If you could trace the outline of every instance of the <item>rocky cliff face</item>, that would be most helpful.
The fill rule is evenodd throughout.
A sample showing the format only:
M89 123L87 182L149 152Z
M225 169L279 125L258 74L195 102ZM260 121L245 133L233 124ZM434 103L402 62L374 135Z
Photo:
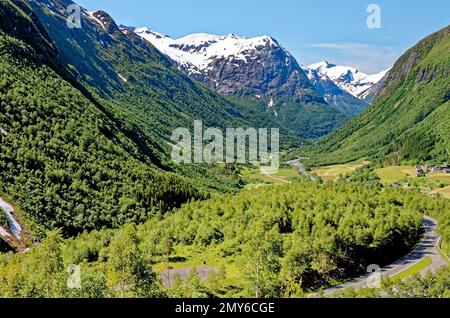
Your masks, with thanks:
M266 38L260 46L256 46L254 50L248 50L241 52L245 54L245 60L235 56L221 57L212 60L204 72L205 83L209 86L214 88L219 92L225 94L252 95L265 95L274 96L285 95L292 96L305 94L305 90L313 88L303 71L299 66L295 59L274 41Z

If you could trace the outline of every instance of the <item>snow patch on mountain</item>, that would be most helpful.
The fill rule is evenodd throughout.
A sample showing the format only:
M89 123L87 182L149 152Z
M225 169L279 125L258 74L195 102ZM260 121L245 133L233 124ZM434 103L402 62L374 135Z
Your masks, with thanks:
M218 59L222 58L227 59L233 57L234 60L240 60L246 62L255 57L252 53L259 48L269 46L280 47L276 40L269 36L264 36L252 38L248 38L232 34L221 36L202 33L189 35L179 39L174 39L168 36L152 31L145 27L135 29L136 33L156 47L160 51L181 65L191 73L200 73L209 68L211 63ZM239 67L238 63L235 67Z
M128 79L119 73L116 74L125 82L128 82Z
M104 21L104 17L100 17L98 18L96 17L96 13L98 13L98 11L87 11L88 16L93 20L105 30L106 30L106 21Z
M322 75L327 77L333 81L339 87L356 97L361 98L363 93L376 84L386 75L389 70L386 70L376 74L368 75L352 67L336 65L325 61L319 63L310 65L307 69L316 71Z

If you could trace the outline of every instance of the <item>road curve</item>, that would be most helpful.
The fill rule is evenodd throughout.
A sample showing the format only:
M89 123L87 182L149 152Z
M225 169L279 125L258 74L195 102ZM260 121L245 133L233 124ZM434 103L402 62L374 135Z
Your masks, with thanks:
M425 234L423 239L410 253L393 263L384 267L380 271L381 275L386 278L391 278L413 266L426 257L429 257L432 261L431 265L421 272L422 275L428 271L434 272L439 268L448 264L448 263L437 250L437 247L441 239L437 232L437 221L429 216L424 216L424 220L423 225L425 229ZM346 283L328 289L323 292L325 296L343 289L348 288L359 289L368 287L368 282L370 274L354 279Z

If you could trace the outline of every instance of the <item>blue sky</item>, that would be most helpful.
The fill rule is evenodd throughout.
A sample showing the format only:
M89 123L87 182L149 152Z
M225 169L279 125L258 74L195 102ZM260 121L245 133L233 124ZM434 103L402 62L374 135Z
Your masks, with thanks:
M152 0L74 0L80 5L91 10L102 9L110 13L117 23L132 26L146 26L153 30L178 38L191 33L209 33L223 35L233 33L250 37L267 34L272 36L298 58L299 62L306 65L325 60L339 64L353 66L367 73L374 73L390 67L399 56L423 37L450 24L450 0L305 0ZM369 15L366 11L369 4L378 4L381 9L381 29L368 29L366 22Z

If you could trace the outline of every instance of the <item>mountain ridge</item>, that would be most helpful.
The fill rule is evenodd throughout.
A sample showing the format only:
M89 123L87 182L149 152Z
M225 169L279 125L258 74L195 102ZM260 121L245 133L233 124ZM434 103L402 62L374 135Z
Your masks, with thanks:
M365 92L381 81L385 75L389 72L390 69L384 70L378 73L369 75L364 73L353 67L333 64L327 61L316 63L307 67L307 69L319 72L324 75L325 75L334 82L337 86L356 97L361 99L365 99Z
M293 58L293 55L286 49L273 37L268 35L264 35L251 38L234 34L222 35L217 35L205 33L190 34L177 39L171 37L151 30L147 27L131 27L132 30L155 46L159 50L177 63L188 75L203 81L209 75L201 73L212 67L211 64L216 58L228 58L232 57L237 60L245 60L249 58L256 59L248 55L248 51L256 50L267 45L282 49L288 58ZM367 90L380 81L386 74L388 70L369 75L362 72L353 67L341 66L325 61L300 68L307 72L311 70L318 71L327 76L337 85L349 93L358 98ZM357 84L360 88L353 88L346 86L339 82L339 78L345 79L352 84ZM339 75L334 71L338 69ZM225 94L230 93L225 91Z
M311 100L320 104L323 100L314 96L314 89L294 57L276 41L273 37L267 36L248 38L232 34L221 36L201 33L189 35L179 39L174 39L151 31L147 28L136 28L135 32L151 43L164 54L168 56L179 64L181 69L185 70L191 77L225 95L244 95L249 96L261 94L273 97L285 94L292 95L308 95Z
M254 109L266 114L275 122L296 132L303 138L316 138L324 136L344 123L350 117L359 113L367 107L369 103L352 96L338 87L324 91L323 86L330 86L325 83L319 83L320 79L314 82L307 76L309 71L304 69L293 55L281 45L276 39L267 35L249 38L232 34L222 36L203 33L188 35L179 39L174 39L169 36L153 31L146 27L135 28L129 26L129 30L134 32L153 45L175 63L179 69L193 79L207 86L224 95L239 97L235 101L250 109Z

